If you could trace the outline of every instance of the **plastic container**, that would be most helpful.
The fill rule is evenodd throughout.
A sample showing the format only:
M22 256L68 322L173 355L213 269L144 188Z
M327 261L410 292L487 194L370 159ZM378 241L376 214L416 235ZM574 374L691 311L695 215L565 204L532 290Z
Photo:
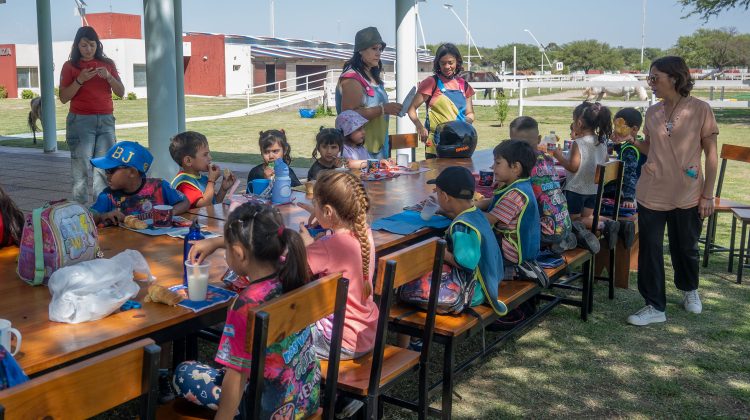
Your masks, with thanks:
M548 152L552 152L558 148L559 137L555 133L555 131L550 131L550 134L544 136L540 145L542 149Z
M316 110L314 109L305 108L301 108L298 110L301 118L314 118L316 114Z
M205 239L200 230L200 225L197 219L193 221L188 233L184 239L184 256L183 260L184 262L188 261L189 252L193 244L190 243L190 241L202 240ZM185 269L183 275L183 285L188 288L188 282L187 269Z
M291 179L289 175L289 167L283 160L279 159L278 161L275 161L274 172L274 180L272 188L271 200L273 204L280 204L289 202L291 198Z

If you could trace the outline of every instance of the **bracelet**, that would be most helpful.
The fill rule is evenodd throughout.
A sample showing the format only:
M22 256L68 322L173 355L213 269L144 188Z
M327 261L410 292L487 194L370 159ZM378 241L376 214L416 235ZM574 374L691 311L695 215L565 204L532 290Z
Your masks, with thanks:
M81 82L76 78L75 78L75 82L79 85L81 86L84 84Z
M213 180L208 180L207 183L214 183L217 181Z
M713 201L716 198L714 197L706 197L702 195L701 194L701 198L707 200Z

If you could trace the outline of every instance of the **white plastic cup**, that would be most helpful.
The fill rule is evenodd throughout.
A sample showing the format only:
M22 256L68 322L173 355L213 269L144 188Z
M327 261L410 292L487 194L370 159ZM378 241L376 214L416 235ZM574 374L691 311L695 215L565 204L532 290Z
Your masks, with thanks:
M13 357L17 354L20 349L21 345L21 340L22 338L20 332L16 329L11 327L11 321L4 319L0 319L0 343ZM16 346L14 351L11 351L11 335L16 335Z
M424 203L420 216L424 221L430 220L435 213L439 210L439 205L434 197L430 196Z
M401 167L408 167L409 165L409 156L405 154L398 154L397 157L397 165Z
M192 301L202 301L206 300L207 291L210 267L210 263L205 261L200 264L194 264L189 261L185 261L188 283L188 298Z

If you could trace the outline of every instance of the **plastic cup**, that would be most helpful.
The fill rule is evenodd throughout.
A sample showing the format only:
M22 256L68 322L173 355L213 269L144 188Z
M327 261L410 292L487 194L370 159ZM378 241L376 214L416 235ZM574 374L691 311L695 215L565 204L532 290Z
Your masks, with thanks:
M494 171L490 171L480 170L479 173L479 178L478 185L481 186L488 186L486 187L492 186L494 179Z
M188 286L188 298L192 301L203 301L206 299L209 276L210 263L205 261L200 264L194 264L190 261L185 261L185 269L187 274Z
M308 181L306 182L305 183L306 195L309 196L313 196L314 192L315 181Z
M152 210L152 217L153 227L158 228L168 228L172 227L173 211L173 206L169 205L155 205Z
M431 219L434 214L438 211L439 205L435 199L431 196L424 202L422 210L420 216L425 222Z
M408 167L409 165L409 156L405 154L398 154L397 157L397 165L401 167Z
M252 186L252 193L258 195L262 194L268 187L270 184L270 179L261 178L259 179L254 179L251 184Z

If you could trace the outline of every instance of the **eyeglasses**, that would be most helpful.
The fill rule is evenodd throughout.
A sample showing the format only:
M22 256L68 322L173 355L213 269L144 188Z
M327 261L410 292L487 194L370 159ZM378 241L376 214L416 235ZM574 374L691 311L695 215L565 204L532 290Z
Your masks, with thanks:
M126 166L119 166L113 168L105 169L105 174L108 175L112 175L120 169L123 169L128 167Z
M647 82L652 84L656 83L659 78L657 75L649 75L646 80L647 80Z

